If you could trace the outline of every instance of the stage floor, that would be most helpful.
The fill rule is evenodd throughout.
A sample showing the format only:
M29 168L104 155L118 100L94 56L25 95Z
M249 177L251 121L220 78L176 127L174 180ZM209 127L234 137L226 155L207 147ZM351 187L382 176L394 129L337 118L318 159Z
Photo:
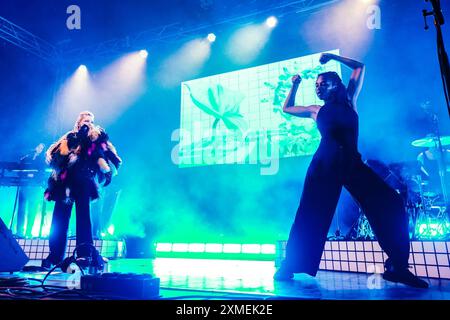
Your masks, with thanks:
M108 265L108 272L152 274L160 279L160 298L170 300L270 300L274 299L329 300L450 300L450 280L427 279L431 287L427 290L411 288L400 284L395 284L384 281L379 274L367 274L346 272L324 271L319 271L316 278L301 274L295 276L295 280L288 282L275 282L272 278L275 269L274 262L265 261L220 260L190 259L159 258L146 260L140 259L125 259L111 260ZM49 276L44 284L69 288L76 286L79 278L59 271ZM43 279L46 272L20 272L13 275L35 279ZM39 261L32 261L27 265L38 265ZM3 278L7 274L0 274Z

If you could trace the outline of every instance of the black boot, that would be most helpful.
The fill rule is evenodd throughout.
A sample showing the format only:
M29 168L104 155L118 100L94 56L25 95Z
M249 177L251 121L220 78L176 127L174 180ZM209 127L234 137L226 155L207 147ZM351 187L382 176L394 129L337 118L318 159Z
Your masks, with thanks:
M41 262L41 267L46 269L48 270L52 269L55 265L59 264L62 260L60 259L55 259L51 254L46 257L48 258L43 259Z
M50 259L46 258L41 261L41 267L45 269L50 270L54 266L52 262L51 263Z
M383 275L383 279L393 282L398 283L402 283L409 286L417 288L422 288L424 289L429 287L428 283L418 277L409 271L407 267L403 268L397 268L393 266L390 259L387 259L385 263L385 271Z
M281 266L276 272L273 277L274 280L279 281L289 281L293 279L294 278L294 274L287 268L285 263L283 262Z

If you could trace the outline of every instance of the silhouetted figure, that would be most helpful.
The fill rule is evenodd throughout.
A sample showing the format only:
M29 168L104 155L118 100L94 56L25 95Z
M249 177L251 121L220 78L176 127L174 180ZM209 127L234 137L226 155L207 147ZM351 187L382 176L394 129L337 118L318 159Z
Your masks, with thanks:
M295 273L306 273L313 276L317 273L330 224L343 186L344 186L361 206L371 225L380 245L389 257L385 264L384 279L422 288L428 287L427 283L417 277L408 270L409 247L408 220L402 199L398 193L390 187L371 169L363 162L357 148L358 138L358 115L356 111L356 101L362 85L365 69L362 63L335 55L326 53L321 56L320 61L323 64L333 59L353 69L349 84L346 88L336 72L321 73L316 79L316 92L319 99L326 103L322 106L317 105L307 106L294 106L296 92L302 79L297 75L292 78L293 86L286 100L283 111L298 117L308 117L315 120L322 137L319 147L314 156L307 172L300 204L289 237L286 250L286 258L274 276L275 280L291 280Z
M443 177L441 178L440 174L439 161L441 156L440 152L438 148L428 148L422 152L418 155L417 159L420 164L422 176L422 191L424 196L432 197L437 196L442 196L443 192L443 187L446 187L448 193L450 186L450 166L446 163L444 163L445 160L449 161L450 157L450 150L446 149L443 150L444 155L444 161L442 161L442 169Z

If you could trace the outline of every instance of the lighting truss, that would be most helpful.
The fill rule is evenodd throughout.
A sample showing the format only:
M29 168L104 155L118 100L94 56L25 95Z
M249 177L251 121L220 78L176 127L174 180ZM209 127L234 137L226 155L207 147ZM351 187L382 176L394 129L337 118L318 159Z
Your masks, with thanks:
M229 25L244 25L256 17L266 15L273 15L279 18L289 15L310 12L340 1L340 0L267 0L263 2L264 9L253 9L247 4L233 5L225 9L227 15L224 19L209 23L190 25L182 23L173 23L160 26L129 36L122 38L105 41L88 47L73 49L63 52L59 48L40 38L28 31L0 16L0 38L5 40L53 64L80 61L88 61L95 58L103 58L121 54L125 52L151 46L157 43L173 43L197 35L202 32L212 30L217 31L221 27ZM252 2L261 6L261 0Z
M55 64L61 61L61 56L57 47L54 46L48 42L36 36L30 32L20 27L4 18L0 16L0 38L1 38L23 49L28 52L33 54L53 64Z
M174 43L192 37L197 36L201 33L208 33L213 29L215 33L221 27L229 25L237 26L246 24L257 17L273 15L279 18L289 15L305 13L313 11L340 1L341 0L266 0L266 6L262 9L251 10L246 4L234 6L232 12L226 12L227 17L221 20L209 23L191 25L191 26L180 23L173 23L157 27L143 31L138 34L99 43L88 47L73 49L64 52L64 58L68 61L88 61L95 58L102 58L121 54L127 51L138 50L144 47L151 47L158 43Z

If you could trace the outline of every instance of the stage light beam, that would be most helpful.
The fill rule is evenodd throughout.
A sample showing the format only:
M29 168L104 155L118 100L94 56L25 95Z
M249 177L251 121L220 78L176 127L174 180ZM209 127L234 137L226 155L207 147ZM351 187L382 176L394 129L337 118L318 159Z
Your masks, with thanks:
M268 41L273 28L267 26L267 20L262 23L249 25L239 29L232 35L228 44L226 53L233 62L240 64L246 64L252 62L259 54ZM274 21L270 20L272 24Z
M215 42L216 38L216 35L213 33L209 33L207 37L208 41L211 43Z
M79 66L78 69L79 72L85 74L89 71L88 70L86 66L86 65L83 64Z
M114 225L110 225L107 230L107 231L109 234L110 235L114 235L115 229Z
M370 16L367 11L370 3L365 0L356 1L352 0L341 0L336 5L331 7L327 10L316 15L312 15L299 31L305 42L311 49L317 46L339 48L346 51L348 55L359 56L363 56L367 51L374 36L373 30L367 27L368 20ZM370 4L377 4L378 0L371 0Z
M96 75L95 82L95 88L96 96L93 105L90 109L97 116L102 119L102 123L106 125L113 122L137 100L145 90L146 69L147 61L144 57L149 54L146 49L129 53L121 57L105 68L101 72Z
M274 16L272 16L266 19L266 24L269 28L273 28L277 25L278 21L276 17Z
M148 51L144 49L142 50L140 50L139 53L140 57L143 57L141 58L146 59L148 56Z
M93 98L95 90L93 88L88 69L85 64L79 66L71 76L67 78L61 86L57 94L55 102L55 107L60 110L62 110L65 116L62 125L65 127L71 127L79 112L83 110L90 110L92 105Z
M201 38L194 39L186 43L177 51L166 59L162 64L157 76L160 82L163 86L168 87L179 85L179 83L196 75L209 57L211 52L211 42L203 37Z

